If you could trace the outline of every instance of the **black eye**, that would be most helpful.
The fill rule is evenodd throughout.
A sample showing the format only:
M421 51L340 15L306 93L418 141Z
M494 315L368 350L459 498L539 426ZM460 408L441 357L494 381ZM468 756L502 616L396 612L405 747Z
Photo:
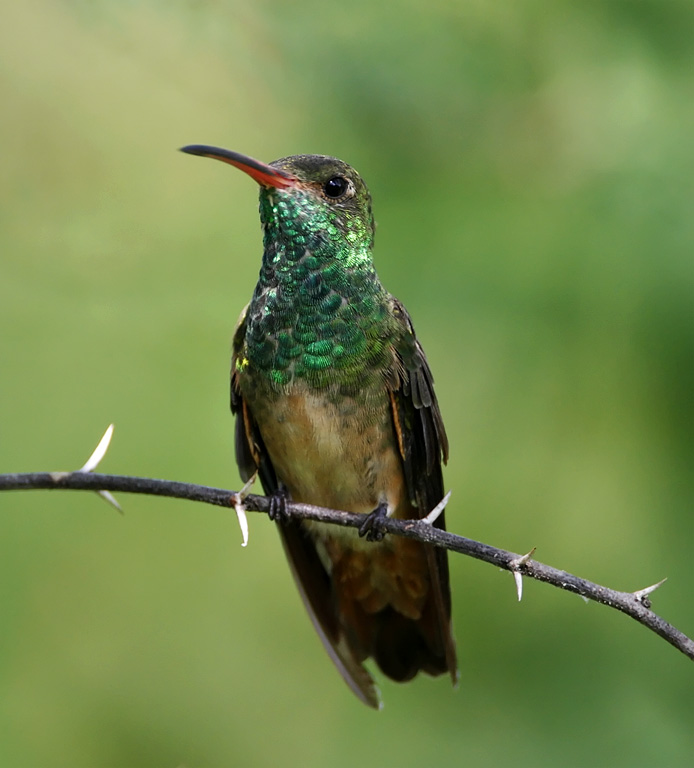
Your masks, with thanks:
M324 183L323 190L326 195L331 198L337 198L344 194L348 187L348 183L347 179L341 176L335 176Z

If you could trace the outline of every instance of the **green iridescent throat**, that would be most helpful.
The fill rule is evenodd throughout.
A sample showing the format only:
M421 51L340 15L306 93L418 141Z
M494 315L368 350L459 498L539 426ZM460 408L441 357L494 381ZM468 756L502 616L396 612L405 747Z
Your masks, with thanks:
M372 263L373 223L367 206L361 215L333 207L303 190L263 189L260 198L260 211L264 232L264 251L259 280L248 311L245 358L238 365L249 365L279 388L283 388L293 380L301 379L318 388L334 383L356 391L360 380L363 387L365 373L383 369L387 363L388 327L387 295L379 280Z

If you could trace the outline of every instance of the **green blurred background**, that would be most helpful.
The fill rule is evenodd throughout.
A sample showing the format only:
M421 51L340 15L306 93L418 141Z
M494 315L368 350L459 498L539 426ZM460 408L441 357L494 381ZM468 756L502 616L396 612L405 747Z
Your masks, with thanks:
M261 252L254 183L231 168L176 153L186 143L213 143L266 159L303 152L335 154L356 166L370 185L378 218L377 265L384 282L409 308L429 357L451 440L449 529L521 553L537 545L537 558L615 588L634 590L669 576L654 608L684 631L694 634L694 404L694 6L686 0L578 1L282 2L74 2L23 0L0 9L0 472L80 467L111 420L117 431L102 470L237 487L227 383L231 329L255 282ZM243 551L233 513L183 502L122 495L123 518L92 494L29 492L0 497L0 764L3 768L330 765L691 766L694 753L694 665L666 644L620 614L527 580L520 606L509 575L457 555L450 559L462 679L455 693L445 679L420 679L404 687L381 680L386 709L378 715L359 704L333 669L301 607L271 523L253 515L250 546Z

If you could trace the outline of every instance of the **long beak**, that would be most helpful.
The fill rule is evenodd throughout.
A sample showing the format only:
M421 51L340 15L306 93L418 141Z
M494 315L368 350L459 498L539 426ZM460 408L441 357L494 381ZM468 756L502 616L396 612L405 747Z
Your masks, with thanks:
M249 157L239 153L207 145L189 145L181 148L181 151L189 154L213 158L230 164L246 173L258 183L263 186L268 186L283 189L294 186L299 179L294 176Z

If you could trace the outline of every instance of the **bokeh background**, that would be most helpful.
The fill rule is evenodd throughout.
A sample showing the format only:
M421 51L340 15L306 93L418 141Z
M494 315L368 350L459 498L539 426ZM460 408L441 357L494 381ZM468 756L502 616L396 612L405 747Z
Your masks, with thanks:
M176 153L186 143L214 143L265 159L303 152L334 154L357 166L371 187L378 222L377 265L385 285L407 304L428 354L451 440L449 529L521 553L536 545L538 559L616 588L633 590L670 577L655 597L655 610L690 634L694 633L694 215L694 6L684 0L462 1L134 2L23 0L0 9L0 472L80 467L110 421L117 427L103 470L237 488L227 384L231 329L254 284L261 250L254 183L231 168ZM328 765L613 766L691 766L694 753L694 666L666 643L617 613L541 584L527 583L519 606L510 575L459 556L450 558L462 681L456 692L445 679L382 685L386 708L378 715L359 704L334 671L301 607L271 523L253 515L250 546L243 551L233 513L178 501L122 495L123 518L91 493L26 492L0 497L0 764L9 768Z

